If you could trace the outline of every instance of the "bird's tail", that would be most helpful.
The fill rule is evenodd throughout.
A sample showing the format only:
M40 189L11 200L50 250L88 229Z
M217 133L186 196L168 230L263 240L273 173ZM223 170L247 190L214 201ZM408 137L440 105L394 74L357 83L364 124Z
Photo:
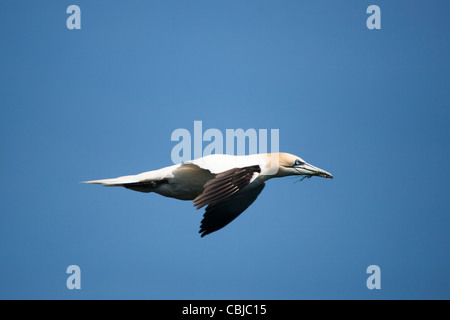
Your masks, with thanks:
M109 179L93 180L87 181L83 181L83 183L92 184L99 184L104 186L113 187L124 187L133 190L141 192L153 192L158 186L162 184L167 183L167 176L173 171L173 167L169 167L165 168L146 172L135 175L130 175Z
M87 181L83 181L83 183L90 184L99 184L105 186L112 186L110 187L117 186L126 186L126 185L139 183L141 181L134 175L130 175L128 176L124 176L116 178L109 179L93 180Z

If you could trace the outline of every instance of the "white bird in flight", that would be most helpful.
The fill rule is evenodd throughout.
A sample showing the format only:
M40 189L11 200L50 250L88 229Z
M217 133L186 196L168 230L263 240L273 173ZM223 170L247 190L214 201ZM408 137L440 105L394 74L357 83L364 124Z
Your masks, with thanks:
M266 181L272 178L299 175L309 178L313 176L318 176L326 178L333 178L332 174L326 171L309 164L299 157L288 153L269 153L238 156L219 154L215 154L152 171L110 179L84 181L89 184L99 184L112 187L123 187L133 190L147 193L152 192L168 197L184 200L193 200L194 206L198 209L207 206L201 223L200 230L201 237L221 229L235 219L253 203L264 188Z

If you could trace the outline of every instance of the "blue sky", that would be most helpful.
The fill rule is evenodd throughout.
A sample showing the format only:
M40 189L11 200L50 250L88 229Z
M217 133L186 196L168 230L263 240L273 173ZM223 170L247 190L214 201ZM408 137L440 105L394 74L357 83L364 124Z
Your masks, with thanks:
M1 138L0 293L1 299L450 299L449 118L450 114L449 3L440 1L227 1L3 1L0 11L0 56ZM123 189L80 184L80 181L134 174L171 165L172 132L179 127L191 130L198 119L205 129L280 129L280 150L293 153L336 176L333 180L314 178L297 183L289 178L271 180L255 203L227 227L201 239L198 232L202 214L191 203ZM75 264L81 268L81 291L66 288L66 267ZM373 3L381 7L381 31L366 28L367 7ZM67 9L72 3L81 7L81 30L66 29ZM377 264L381 270L381 290L368 290L366 267Z

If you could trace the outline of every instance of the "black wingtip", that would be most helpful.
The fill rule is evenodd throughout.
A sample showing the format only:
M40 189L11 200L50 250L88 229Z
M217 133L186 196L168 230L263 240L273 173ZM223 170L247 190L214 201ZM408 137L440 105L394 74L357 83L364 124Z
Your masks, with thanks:
M204 237L207 233L208 234L207 230L205 229L203 225L202 226L201 224L200 229L198 233L202 236L200 237Z

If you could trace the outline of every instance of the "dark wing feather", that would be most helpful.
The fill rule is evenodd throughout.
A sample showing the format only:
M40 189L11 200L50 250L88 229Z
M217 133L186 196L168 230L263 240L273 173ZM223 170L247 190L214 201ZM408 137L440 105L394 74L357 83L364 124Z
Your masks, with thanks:
M263 189L265 185L264 183L260 183L253 186L253 185L243 189L222 201L213 204L209 204L206 208L200 228L201 237L223 228L237 217L251 205L256 199Z
M223 172L216 175L215 178L210 180L205 183L203 193L202 193L194 199L194 206L199 209L206 205L211 205L222 201L236 193L240 190L247 186L255 173L260 173L261 169L258 165L240 168L234 168Z
M132 190L146 193L153 192L159 185L167 183L168 181L167 179L164 179L160 180L151 180L134 183L130 183L124 184L122 186L128 189Z

